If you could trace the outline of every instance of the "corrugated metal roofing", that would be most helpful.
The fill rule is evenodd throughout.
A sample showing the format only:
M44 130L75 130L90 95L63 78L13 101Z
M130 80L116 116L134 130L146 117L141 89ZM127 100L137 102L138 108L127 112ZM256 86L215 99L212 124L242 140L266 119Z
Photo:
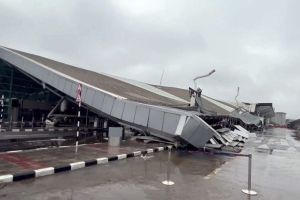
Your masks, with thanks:
M130 100L145 103L150 103L156 105L176 106L180 106L187 105L180 101L155 93L154 91L150 91L121 80L113 77L80 68L56 61L43 57L12 49L10 50L33 60L57 71L75 78L83 82L112 93L117 94Z
M154 135L170 141L174 141L181 137L181 142L185 142L198 148L202 147L214 136L219 137L219 134L209 125L204 120L199 117L197 112L194 111L178 109L173 107L188 106L187 104L175 97L162 90L150 88L153 86L146 87L144 84L138 84L135 82L117 79L112 77L76 67L35 55L19 51L6 48L0 46L0 58L6 61L25 73L39 80L46 85L53 87L72 98L76 98L76 90L80 82L82 85L82 103L92 108L97 112L102 115L118 122L132 126L150 133Z

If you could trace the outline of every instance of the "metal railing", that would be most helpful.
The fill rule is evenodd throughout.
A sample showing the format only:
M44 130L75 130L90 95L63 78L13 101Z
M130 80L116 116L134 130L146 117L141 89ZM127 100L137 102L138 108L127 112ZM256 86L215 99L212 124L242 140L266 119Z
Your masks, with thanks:
M203 147L203 152L206 153L210 153L210 154L226 156L233 157L247 157L248 159L248 185L247 189L242 189L242 192L248 195L257 195L257 192L253 190L252 189L252 154L236 153L232 152L228 152L220 151L204 148ZM162 182L164 185L168 185L168 186L176 184L174 182L170 180L170 164L171 152L172 148L169 148L168 156L167 169L167 175L166 180Z
M211 153L215 155L220 155L232 157L247 157L248 159L248 185L247 189L242 189L242 192L249 195L257 195L257 192L253 190L252 189L252 154L237 153L231 152L227 152L219 151L203 148L203 151Z

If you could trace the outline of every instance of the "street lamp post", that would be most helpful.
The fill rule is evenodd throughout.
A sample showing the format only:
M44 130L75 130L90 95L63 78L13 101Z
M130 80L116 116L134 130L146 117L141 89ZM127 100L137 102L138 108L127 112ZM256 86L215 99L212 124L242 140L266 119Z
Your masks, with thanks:
M237 90L237 95L235 97L236 104L238 111L239 109L239 104L237 98L239 95L240 87L238 85Z
M194 85L194 90L190 88L190 96L191 94L190 106L195 106L197 102L198 105L197 110L201 113L203 112L202 103L201 95L202 91L200 88L197 88L197 83L195 82L199 79L210 76L211 75L217 70L214 69L207 74L206 75L198 76L193 79Z
M0 109L1 109L0 116L0 133L2 130L2 125L3 119L4 105L4 95L2 95L0 101L1 108Z
M195 77L193 80L194 82L194 89L197 90L197 85L196 81L199 79L207 77L211 75L217 71L214 69L212 71L205 75Z

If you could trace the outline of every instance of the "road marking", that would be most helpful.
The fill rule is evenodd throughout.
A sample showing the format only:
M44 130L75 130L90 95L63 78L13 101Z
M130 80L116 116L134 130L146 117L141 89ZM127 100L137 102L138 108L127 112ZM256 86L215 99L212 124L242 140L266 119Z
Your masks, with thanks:
M127 158L127 154L122 154L118 155L118 160L119 160Z
M154 150L152 149L147 149L147 153L153 153Z
M9 174L10 175L4 175L0 176L0 183L6 183L14 181L13 180L13 175Z
M163 151L164 149L164 147L158 147L158 149L157 147L158 151Z
M40 177L62 172L75 170L78 169L88 167L97 164L103 164L114 161L122 159L129 158L133 156L141 155L141 157L146 160L155 156L147 156L148 152L146 149L145 151L136 151L132 153L125 154L121 154L116 156L112 156L108 158L107 157L99 158L93 160L76 162L61 166L50 167L44 168L13 174L9 174L0 176L0 183L19 181L27 179ZM31 168L36 168L35 164L37 164L32 161L27 159L24 159L24 157L20 158L19 156L11 154L7 154L3 155L0 155L0 157L22 165L27 164L25 165L30 165ZM216 168L215 173L217 173L218 172ZM163 148L164 149L168 149L167 147ZM143 152L143 155L140 154Z
M134 156L137 156L141 155L141 151L132 152L134 153Z
M97 158L96 161L97 159L97 164L103 164L108 163L108 158L106 157L102 157L104 158Z
M54 174L54 168L52 167L47 167L49 168L45 168L34 170L35 172L35 176L38 177L45 176L49 175Z
M85 166L85 162L83 161L79 162L71 163L70 162L71 170L81 169L79 168L84 168Z

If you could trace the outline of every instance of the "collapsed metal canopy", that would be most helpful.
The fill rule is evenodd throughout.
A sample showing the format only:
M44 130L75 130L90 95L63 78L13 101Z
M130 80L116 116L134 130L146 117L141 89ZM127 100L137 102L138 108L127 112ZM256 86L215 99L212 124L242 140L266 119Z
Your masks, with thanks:
M259 125L261 122L261 117L251 114L249 109L243 109L245 108L240 106L245 104L241 104L238 106L234 105L234 104L214 99L210 97L203 95L201 95L202 99L202 103L205 111L213 115L224 115L231 116L237 118L238 118L248 125ZM189 95L189 91L184 89L176 88L173 87L155 86L161 89L188 101L190 97ZM272 108L272 103L271 106Z
M22 71L39 80L44 84L48 85L55 88L71 98L76 98L76 90L79 83L82 83L82 102L95 110L99 113L106 116L111 119L125 124L139 128L152 134L168 140L174 141L179 138L198 148L202 147L214 136L220 136L215 130L199 117L196 112L173 108L176 107L187 106L187 101L160 89L150 85L138 82L131 82L127 80L82 69L65 64L42 57L11 49L0 46L0 58L13 65Z

